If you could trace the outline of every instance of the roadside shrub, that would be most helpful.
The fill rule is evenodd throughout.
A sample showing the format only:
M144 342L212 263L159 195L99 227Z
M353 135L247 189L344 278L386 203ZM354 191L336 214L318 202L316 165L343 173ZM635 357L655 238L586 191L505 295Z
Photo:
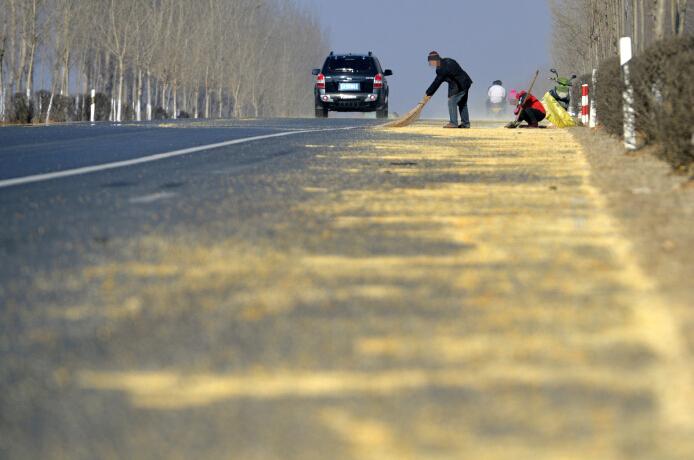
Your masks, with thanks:
M168 119L168 115L164 108L163 109L161 106L157 106L153 108L152 117L153 121L154 120Z
M621 70L619 57L613 57L603 61L598 70L595 97L597 101L597 112L600 122L605 128L609 132L620 136L623 135L623 95L624 85Z
M136 116L135 111L131 105L127 103L122 103L121 106L121 120L124 121L130 121L135 120Z
M76 112L76 117L75 121L90 121L90 114L91 94L80 94L77 99Z
M16 123L27 124L32 122L33 114L34 114L33 101L27 99L26 93L17 93L12 96L11 107L11 111L9 119L9 123Z
M94 98L95 106L95 121L108 121L110 113L110 99L102 93L96 93ZM77 117L75 121L90 121L91 117L91 105L92 101L90 93L79 95L79 104Z
M95 121L108 121L110 116L111 110L111 101L109 97L103 93L99 92L95 94ZM87 117L89 120L90 113Z
M75 105L75 101L72 97L55 94L51 104L51 92L44 90L42 90L36 93L39 107L39 122L45 122L49 106L51 107L50 116L50 122L61 122L72 121L76 119L77 113Z
M658 155L674 168L686 167L694 163L694 147L691 141L694 129L694 112L692 105L694 84L694 36L672 38L659 42L632 60L630 67L630 79L634 89L636 126L639 136L647 141L655 141L659 144ZM622 95L624 87L618 56L602 62L599 69L596 94L600 121L608 132L623 136L623 106Z
M38 117L38 122L41 123L45 122L46 114L47 109L49 104L51 93L46 90L39 90L35 95L37 110L36 116Z
M659 156L675 168L685 167L694 162L694 147L691 143L694 126L694 108L692 104L694 87L694 37L678 37L662 41L656 44L634 60L634 71L638 77L633 82L635 94L635 109L637 116L637 128L648 140L655 139L659 143Z

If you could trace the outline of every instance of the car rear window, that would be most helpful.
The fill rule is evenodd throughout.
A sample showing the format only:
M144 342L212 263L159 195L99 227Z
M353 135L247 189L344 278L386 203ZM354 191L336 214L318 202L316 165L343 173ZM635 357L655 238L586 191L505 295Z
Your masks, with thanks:
M327 70L334 72L341 72L345 71L354 72L368 72L372 70L372 61L369 57L351 56L333 56L328 59L327 66Z

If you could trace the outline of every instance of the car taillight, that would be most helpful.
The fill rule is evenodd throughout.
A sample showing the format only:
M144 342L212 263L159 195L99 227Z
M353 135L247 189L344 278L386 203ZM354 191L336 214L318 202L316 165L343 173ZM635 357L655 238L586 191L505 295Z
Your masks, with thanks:
M382 76L379 74L378 73L374 79L374 83L373 87L376 88L382 88L383 85L382 80Z
M320 88L325 88L325 78L323 74L319 74L317 77L317 87Z

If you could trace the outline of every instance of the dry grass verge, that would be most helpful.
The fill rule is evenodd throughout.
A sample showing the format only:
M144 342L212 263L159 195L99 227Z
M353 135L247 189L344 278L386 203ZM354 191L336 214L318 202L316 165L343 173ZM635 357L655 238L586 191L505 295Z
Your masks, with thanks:
M658 284L661 290L680 313L690 348L694 350L694 290L691 281L694 277L694 233L692 227L694 220L694 188L690 187L686 176L673 174L670 167L655 156L655 146L645 149L635 156L626 155L619 140L601 130L592 130L585 128L572 129L573 136L584 146L584 151L592 169L591 180L604 194L612 211L634 243L634 247L643 268Z

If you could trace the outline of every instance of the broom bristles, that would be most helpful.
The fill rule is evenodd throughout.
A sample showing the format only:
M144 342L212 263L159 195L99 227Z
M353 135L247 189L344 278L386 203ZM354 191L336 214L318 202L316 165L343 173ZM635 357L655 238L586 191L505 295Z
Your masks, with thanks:
M395 128L407 126L416 121L419 117L424 106L429 100L432 96L425 96L425 98L412 110L400 118L384 126L386 127Z

